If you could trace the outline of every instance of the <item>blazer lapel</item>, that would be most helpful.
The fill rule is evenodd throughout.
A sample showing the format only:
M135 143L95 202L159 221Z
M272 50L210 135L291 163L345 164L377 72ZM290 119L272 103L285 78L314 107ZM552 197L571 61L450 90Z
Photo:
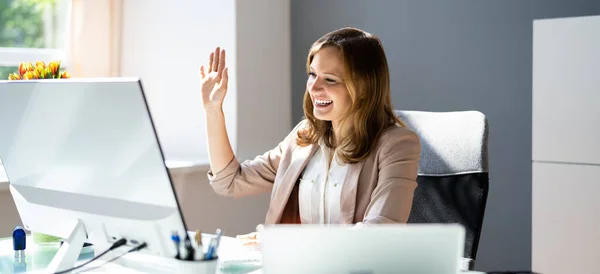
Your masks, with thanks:
M356 206L356 201L358 182L361 171L365 161L361 161L361 162L350 164L347 171L344 182L342 185L340 204L340 220L342 224L353 224Z
M291 162L283 175L278 185L276 182L276 187L271 198L271 204L267 219L267 223L277 223L281 220L282 214L289 199L291 193L301 173L318 147L317 145L310 145L302 147L298 146L293 152Z

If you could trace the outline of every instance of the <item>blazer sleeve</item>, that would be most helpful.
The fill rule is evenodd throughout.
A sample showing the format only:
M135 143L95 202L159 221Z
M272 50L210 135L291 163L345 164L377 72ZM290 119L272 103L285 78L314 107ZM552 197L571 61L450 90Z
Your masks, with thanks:
M208 171L208 179L211 186L216 193L223 196L232 197L242 197L271 191L283 152L291 145L295 143L298 129L304 124L301 122L289 133L287 137L274 148L258 156L251 160L246 160L241 164L235 155L225 168L215 173L211 170Z
M408 219L412 207L414 192L417 186L416 180L419 166L421 148L419 138L414 132L405 129L403 134L399 136L390 136L382 146L379 153L378 162L379 169L378 174L378 182L371 196L371 200L367 208L365 217L361 225L379 224L386 223L406 223Z

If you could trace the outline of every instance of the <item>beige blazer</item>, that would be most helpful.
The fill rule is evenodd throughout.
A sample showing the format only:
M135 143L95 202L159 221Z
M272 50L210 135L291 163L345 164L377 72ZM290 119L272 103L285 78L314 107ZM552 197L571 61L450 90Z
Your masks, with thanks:
M368 157L361 162L349 166L341 192L340 220L342 224L407 223L412 205L414 191L417 185L416 180L420 158L420 141L417 135L409 129L391 125L380 136L376 145ZM298 196L299 177L313 154L318 148L318 144L301 147L295 143L297 130L305 125L305 121L301 121L277 147L253 159L241 163L234 157L224 169L216 173L208 172L209 181L216 193L223 196L240 197L271 191L270 205L266 215L265 224L300 223Z

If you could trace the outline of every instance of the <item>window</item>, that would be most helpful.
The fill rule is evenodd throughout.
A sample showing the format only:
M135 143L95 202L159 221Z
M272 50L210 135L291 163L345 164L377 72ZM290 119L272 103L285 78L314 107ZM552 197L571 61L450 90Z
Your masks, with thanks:
M65 56L65 47L70 0L0 0L0 79L4 80L8 78L8 73L14 73L20 62L31 62L42 61L47 62L58 59L63 60Z

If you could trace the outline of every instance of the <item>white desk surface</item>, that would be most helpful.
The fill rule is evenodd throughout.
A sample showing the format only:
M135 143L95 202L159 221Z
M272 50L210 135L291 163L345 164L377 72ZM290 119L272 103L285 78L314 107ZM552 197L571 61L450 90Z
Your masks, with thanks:
M98 268L94 268L114 258L129 249L123 247L110 252L103 257L78 270L76 273L120 273L127 274L150 273L184 273L177 265L173 264L173 259L162 258L135 253L128 254L119 259ZM235 274L239 273L250 274L263 274L260 252L243 247L237 239L230 237L223 237L220 244L219 252L218 273L222 273ZM12 248L12 238L8 238L0 239L0 273L6 274L17 273L45 273L44 270L50 262L58 248L52 248L50 249L38 246L33 242L31 237L27 238L26 258L27 272L19 272L15 270L14 252ZM95 254L99 254L106 249L102 247L97 247L93 254L89 251L89 255L80 257L81 261L87 261ZM460 274L483 274L483 272L469 271L465 271ZM196 271L195 274L203 274ZM244 260L248 260L245 262L239 262ZM87 253L83 250L82 254ZM86 269L92 269L87 272Z
M114 258L125 252L130 247L122 247L108 253L101 258L76 271L78 273L179 273L183 273L174 262L176 260L167 258L163 258L136 253L130 253L117 260L94 269L86 271ZM218 273L245 273L258 274L262 273L262 268L260 252L244 248L237 239L230 237L223 237L220 244L219 252ZM8 238L0 239L0 273L6 274L15 273L44 273L45 269L58 249L58 247L49 248L36 245L33 241L31 237L27 237L26 250L26 264L27 272L19 272L15 270L14 252L12 246L12 238ZM82 251L80 258L82 262L88 261L92 257L104 251L105 247L95 247L93 255L90 251ZM235 262L233 261L250 260L247 262Z

